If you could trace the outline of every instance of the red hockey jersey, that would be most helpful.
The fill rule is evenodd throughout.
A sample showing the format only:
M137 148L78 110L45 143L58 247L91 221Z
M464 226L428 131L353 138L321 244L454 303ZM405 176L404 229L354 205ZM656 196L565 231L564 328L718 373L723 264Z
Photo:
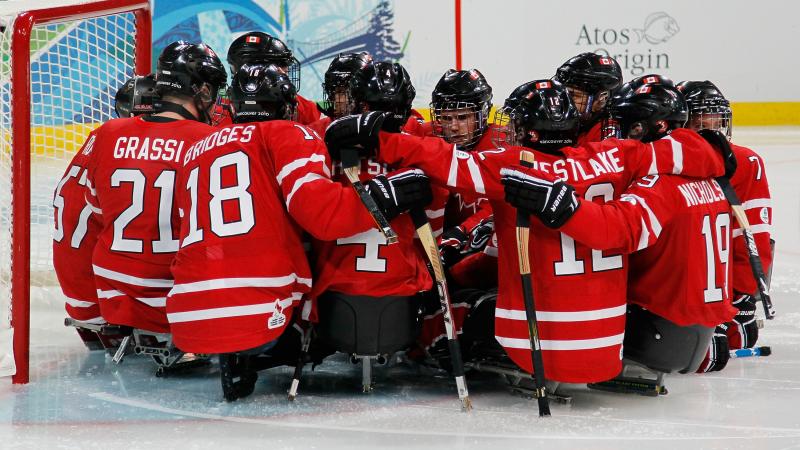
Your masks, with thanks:
M297 116L296 121L301 124L310 124L321 119L324 115L315 102L298 95L297 98Z
M764 270L768 271L773 257L770 247L770 238L772 218L771 199L765 168L762 158L749 148L731 144L732 149L737 160L737 168L731 180L731 184L739 199L745 211L752 229L757 248ZM758 290L750 268L749 258L741 228L736 222L733 231L733 288L735 292L753 295Z
M415 237L415 228L409 216L404 213L390 222L399 239L396 244L387 245L384 236L374 227L364 232L330 241L315 240L313 244L315 260L313 299L329 290L351 295L360 295L377 297L390 296L411 296L431 288L432 280L426 264L427 259ZM440 234L444 203L449 193L445 190L434 188L438 193L426 213L436 234ZM362 159L361 180L365 181L375 176L388 173L386 165L370 159ZM341 167L338 163L334 168L334 180L351 189L349 182L341 172Z
M532 220L530 255L546 376L555 381L582 383L606 380L617 375L621 369L621 346L623 341L626 297L626 256L592 249L575 242L565 234L545 227L537 220ZM518 165L520 146L470 153L457 151L440 139L380 134L380 158L389 163L421 168L435 182L454 190L483 194L491 200L498 239L499 287L495 326L496 338L516 364L531 372L530 349L516 253L515 223L516 211L503 201L504 192L499 173L501 168ZM651 144L612 139L580 148L565 148L560 156L536 152L535 168L567 180L587 199L597 198L610 200L622 193L634 179L652 173L674 173L700 176L719 175L723 172L721 159L705 140L689 130L676 130L672 135Z
M99 217L93 213L85 198L85 186L87 182L87 166L97 138L94 130L73 158L56 188L53 201L54 211L53 265L62 291L66 298L65 308L71 318L89 323L100 324L107 322L101 315L94 279L92 264L92 255L102 226Z
M218 130L193 144L184 154L177 192L178 204L184 215L180 231L181 245L172 267L175 283L167 300L167 312L175 344L184 351L204 353L226 353L254 348L277 339L291 320L294 308L312 286L311 274L301 240L303 229L319 240L331 240L367 231L376 226L354 191L330 180L328 153L321 139L303 125L287 120L234 125Z
M577 143L578 146L584 146L588 144L593 143L599 142L602 140L601 131L602 127L602 123L598 122L589 129L579 135Z
M101 218L102 228L93 253L92 263L102 315L109 322L157 332L169 332L164 309L167 293L173 284L169 268L178 246L177 233L180 221L173 197L178 170L184 153L193 141L208 134L212 127L196 121L167 119L156 117L140 116L107 122L95 132L96 139L87 164L86 199Z
M629 259L628 301L639 305L681 326L696 325L712 327L732 319L736 311L731 305L731 220L730 207L719 185L712 179L702 179L653 175L636 181L616 200L600 204L584 201L576 213L560 230L579 242L595 249L603 250L618 249L625 253L634 252Z

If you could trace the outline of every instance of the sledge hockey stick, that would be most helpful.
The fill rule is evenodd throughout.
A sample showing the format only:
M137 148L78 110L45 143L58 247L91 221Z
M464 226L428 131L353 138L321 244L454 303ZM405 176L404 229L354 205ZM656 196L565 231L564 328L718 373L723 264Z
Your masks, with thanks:
M377 205L375 201L366 190L359 177L360 171L360 158L356 149L341 149L341 160L343 171L357 193L361 201L375 221L379 229L386 239L387 244L395 244L398 240L397 235L382 212Z
M749 260L753 276L756 281L758 290L756 294L760 299L762 303L766 319L770 320L774 318L775 314L772 302L768 292L768 286L767 281L750 225L745 212L738 197L732 187L729 179L723 176L716 179L730 205L736 219L741 226L745 243L749 256Z
M532 365L534 373L535 389L540 416L551 416L546 390L543 360L532 287L532 280L530 272L529 249L530 222L528 212L518 209L516 223L517 247L520 273L523 291L523 296L530 342ZM523 150L520 154L520 163L525 167L533 167L533 153Z
M763 356L765 357L771 355L771 347L767 346L759 346L761 347L739 349L730 351L730 358L754 357L755 356Z
M305 359L310 345L311 337L311 328L303 331L303 338L301 351L298 357L298 360L295 366L291 384L288 393L288 400L292 402L296 398L303 367L305 363Z
M450 298L443 266L439 253L437 243L424 209L420 208L414 208L410 212L418 236L433 269L436 287L440 301L452 365L452 369L455 379L459 398L461 402L462 411L469 412L472 408L464 374L464 365L459 344L453 323L452 305Z

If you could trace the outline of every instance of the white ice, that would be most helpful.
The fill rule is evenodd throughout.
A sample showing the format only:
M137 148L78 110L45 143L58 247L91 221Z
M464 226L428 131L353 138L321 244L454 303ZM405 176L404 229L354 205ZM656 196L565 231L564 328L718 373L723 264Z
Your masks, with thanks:
M777 250L771 293L779 315L763 329L759 345L770 345L774 353L770 357L733 359L722 373L703 375L669 375L665 381L670 394L656 398L593 391L578 385L564 389L574 398L571 405L552 404L551 418L538 418L536 402L510 395L498 379L485 375L468 378L475 411L462 414L452 380L400 366L376 369L377 388L373 394L360 394L360 369L339 358L305 372L298 399L292 405L285 400L291 371L282 368L261 373L254 395L234 403L223 402L216 365L185 375L156 379L152 362L133 356L117 367L102 353L86 351L73 330L62 327L63 314L59 306L33 311L31 384L13 387L8 379L0 379L0 448L124 448L128 449L195 448L493 448L494 444L510 448L587 449L777 449L800 448L800 318L800 194L800 128L738 128L734 140L757 150L765 158L772 189Z

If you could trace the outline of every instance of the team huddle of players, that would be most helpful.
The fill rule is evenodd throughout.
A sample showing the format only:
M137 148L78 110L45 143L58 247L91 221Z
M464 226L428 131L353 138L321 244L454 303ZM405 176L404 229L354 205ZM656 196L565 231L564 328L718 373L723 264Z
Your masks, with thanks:
M430 122L411 108L416 94L407 71L398 63L373 61L368 53L339 54L326 72L321 106L298 95L300 66L282 40L253 31L237 38L228 51L231 82L220 59L209 46L178 41L162 50L154 76L132 78L116 95L117 118L94 130L67 169L55 192L54 265L72 318L84 325L114 324L171 339L165 344L188 354L218 355L225 399L231 400L251 394L259 369L316 362L335 352L382 354L403 351L413 360L451 370L442 313L431 273L408 211L424 211L438 240L453 298L453 318L465 360L508 365L531 373L530 342L516 252L515 219L519 209L532 215L529 252L545 376L553 382L596 383L616 377L628 359L662 371L700 372L723 369L730 349L754 346L758 335L754 296L756 289L741 231L715 177L729 178L749 217L764 268L770 266L770 197L763 162L754 151L731 143L731 106L710 81L674 82L652 74L623 83L620 67L613 58L588 52L567 60L552 77L524 83L512 91L490 121L493 91L479 70L447 70L433 90ZM342 170L341 160L348 151L360 156L360 180L397 235L397 243L389 244ZM119 342L78 327L85 341ZM519 165L523 150L534 154L532 167Z

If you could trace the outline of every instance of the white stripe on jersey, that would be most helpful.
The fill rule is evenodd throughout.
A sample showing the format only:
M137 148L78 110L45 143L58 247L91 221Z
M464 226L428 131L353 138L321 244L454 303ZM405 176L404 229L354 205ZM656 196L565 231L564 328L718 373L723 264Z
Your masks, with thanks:
M603 348L622 344L624 337L624 333L595 339L571 340L540 340L542 350L558 351L571 350L589 350ZM505 348L523 349L530 350L530 340L527 338L523 339L517 338L508 338L499 336L495 336L496 340Z
M741 203L744 210L767 207L771 207L771 198L760 198L758 199L752 199Z
M475 192L479 193L484 194L486 193L483 179L478 166L474 159L472 154L469 154L467 160L467 165L475 190Z
M458 162L458 150L454 144L452 152L451 162L448 175L447 185L453 187L457 187Z
M642 231L641 232L639 242L637 247L637 251L647 248L649 243L649 238L650 234L646 223L643 218L640 218Z
M87 203L88 208L94 213L100 215L104 214L103 213L101 209L96 207L87 200L86 205Z
M640 204L645 210L648 214L648 218L653 232L658 239L662 230L660 223L657 217L653 212L645 200L641 197L634 194L625 194L621 196L621 200L634 199L636 203Z
M314 173L309 173L304 176L296 180L290 193L286 198L286 204L287 210L289 209L291 200L295 194L304 184L315 181L320 180L326 180L330 181L330 179L324 177L318 174Z
M654 143L650 142L652 143L649 144L651 148L651 159L652 157L651 165L648 171L648 175L654 175L659 173L657 163L656 152L654 147Z
M753 225L750 227L753 234L764 233L771 233L771 224L759 224L757 225ZM732 234L734 238L738 237L743 236L743 229L741 228L734 229Z
M664 137L669 140L672 146L673 160L674 165L672 173L675 174L681 174L683 167L683 152L682 143L677 141L673 138L668 135Z
M237 288L256 288L279 287L287 286L296 282L311 287L312 283L311 279L298 277L295 273L279 277L261 277L239 278L228 278L214 279L189 283L177 284L170 291L169 296L195 292L202 292L211 290Z
M275 311L275 305L278 301L282 309L287 308L302 297L302 294L295 292L292 297L267 303L227 307L216 308L192 311L168 313L167 318L170 323L177 323L233 317L237 317L271 313Z
M441 208L443 209L435 210L426 210L426 215L429 219L433 219L438 218L444 216L445 212L445 208Z
M135 297L136 300L145 304L152 307L165 307L166 301L166 297ZM99 289L97 291L98 298L105 299L115 298L122 296L126 296L126 294L117 290L108 290L104 291Z
M317 162L322 162L323 170L330 177L330 171L325 163L326 159L324 155L313 153L310 157L297 159L283 166L282 168L276 177L278 184L282 184L283 179L289 175L294 171L310 163Z
M83 300L79 300L68 297L66 297L66 304L73 307L79 308L83 308L95 306L98 304L95 302L87 301Z
M117 281L136 286L151 287L161 287L165 288L172 287L174 283L174 280L168 279L156 279L142 278L114 271L93 265L93 271L95 275L104 278Z
M574 322L598 320L603 319L624 316L626 313L626 304L614 307L595 310L579 311L537 311L536 314L538 322ZM495 317L504 319L526 321L526 311L496 308L495 313Z

